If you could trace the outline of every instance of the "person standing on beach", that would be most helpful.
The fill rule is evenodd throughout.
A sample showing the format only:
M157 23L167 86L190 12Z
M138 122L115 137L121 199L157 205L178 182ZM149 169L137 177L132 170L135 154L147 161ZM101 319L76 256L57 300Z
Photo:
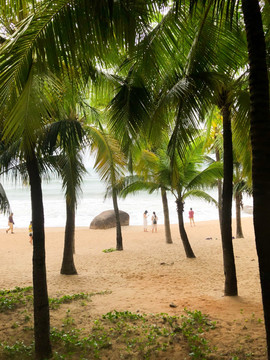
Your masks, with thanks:
M157 232L157 222L158 218L155 212L154 211L151 219L152 221L152 233L155 232Z
M189 213L190 224L192 227L192 223L195 227L194 216L194 212L191 207Z
M12 212L9 216L8 221L8 225L9 227L6 231L7 234L10 229L11 231L11 233L14 234L13 229L14 222L13 218L13 214Z
M33 234L32 225L32 221L30 221L29 228L29 241L32 246L33 243Z
M146 209L143 215L143 220L144 232L147 232L147 222L148 212Z

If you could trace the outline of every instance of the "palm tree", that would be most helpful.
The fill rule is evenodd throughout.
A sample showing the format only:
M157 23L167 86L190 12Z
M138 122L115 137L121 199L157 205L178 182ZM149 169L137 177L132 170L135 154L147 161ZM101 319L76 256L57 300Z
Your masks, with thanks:
M255 238L258 256L264 313L266 331L267 337L268 359L270 359L270 286L269 282L270 276L270 265L268 260L270 256L270 243L264 240L270 238L270 229L264 221L264 218L270 216L269 209L270 195L269 191L270 185L270 165L268 160L270 156L270 124L269 83L266 56L266 46L262 18L261 8L258 0L242 0L242 7L248 46L249 72L249 83L251 107L250 117L252 146L252 154L253 160L252 167L254 210L254 222ZM235 13L235 5L240 2L237 0L230 0L219 2L209 0L204 3L217 3L216 10L219 14L226 14L231 19ZM198 1L191 2L191 5L195 5ZM182 1L177 1L178 5ZM226 11L222 10L226 7Z
M66 203L66 221L65 232L64 251L62 264L61 269L61 274L67 275L71 275L78 274L75 267L73 255L75 251L75 241L74 237L75 233L75 215L77 200L77 192L80 188L80 184L82 180L82 177L86 170L82 162L82 158L79 150L74 147L62 160L60 164L61 168L60 172L63 180L63 186L67 190L65 191Z
M225 284L224 294L228 296L234 296L238 295L236 272L233 247L232 238L232 220L231 216L232 206L233 182L233 148L232 144L231 115L232 100L228 88L223 87L221 91L219 92L218 105L221 110L223 121L223 160L224 174L222 200L222 216L221 229L223 253Z
M236 214L236 238L244 238L241 222L241 210L243 207L242 198L243 200L243 194L245 193L249 195L252 195L252 189L249 185L248 181L247 180L243 175L243 170L240 163L235 163L234 166L233 192L234 200L235 198Z
M254 0L250 1L242 0L242 7L246 30L248 46L250 72L249 79L251 107L250 117L251 129L252 157L253 158L252 169L254 209L254 226L256 246L258 255L265 323L267 337L268 359L270 359L270 284L269 280L270 276L270 265L268 260L270 255L270 243L265 240L270 238L270 227L263 221L263 217L270 215L269 206L270 196L269 192L270 180L270 167L269 163L270 149L269 145L270 137L270 116L269 93L269 85L266 58L266 49L259 0Z
M53 167L61 177L63 182L63 189L65 190L66 208L66 218L65 235L63 259L61 269L61 274L69 275L78 274L75 267L73 255L75 251L75 216L78 194L81 189L80 187L86 170L83 164L81 151L85 137L85 134L83 129L85 117L89 107L86 108L83 97L85 88L81 86L80 81L71 77L68 77L66 73L61 79L62 86L61 101L58 102L54 112L51 112L50 116L54 122L46 127L44 138L44 150L48 152L49 157Z
M10 162L14 159L24 164L28 175L28 180L30 184L32 213L33 235L33 282L34 304L34 320L35 350L37 358L49 358L52 353L49 334L50 329L48 296L46 274L45 253L44 215L41 182L41 174L44 168L42 149L39 145L39 140L46 121L48 121L48 110L52 111L52 100L53 97L58 98L59 94L50 89L50 82L47 78L45 82L35 75L35 66L33 65L30 72L30 76L26 82L24 89L20 95L16 96L16 101L12 96L6 104L4 111L5 119L1 141L5 143L6 148L11 148Z
M217 104L220 110L223 126L222 141L218 140L217 126L215 129L215 144L223 144L223 156L224 176L221 209L220 220L222 239L224 265L225 283L225 288L224 293L228 296L234 296L238 294L235 263L232 239L232 222L231 218L232 214L233 177L233 148L232 119L235 123L234 128L239 140L235 135L236 140L234 143L234 148L240 142L248 143L244 136L248 136L248 131L243 131L244 120L248 115L248 102L243 102L241 98L244 98L246 83L246 78L245 73L237 78L229 66L226 76L225 73L221 78L221 85L215 90L217 95ZM216 156L220 157L219 149L215 147ZM241 132L238 130L241 126Z
M69 64L73 72L87 80L92 73L96 59L101 64L115 60L116 49L123 43L132 48L138 33L142 34L144 25L151 12L147 6L142 4L138 7L129 7L128 13L123 2L108 1L74 2L71 7L69 1L56 0L43 2L31 2L30 13L17 27L0 49L0 104L1 112L9 104L8 116L5 125L5 140L10 141L23 137L23 152L26 163L31 189L31 194L33 229L33 275L34 297L35 353L37 359L49 358L51 354L51 347L49 337L49 313L46 274L45 257L44 214L43 209L41 183L38 160L39 156L35 135L35 131L44 125L44 121L50 113L50 101L42 104L43 109L38 108L33 112L28 112L30 103L35 99L37 104L41 105L40 99L36 99L38 93L41 98L41 92L31 93L32 87L33 71L40 74L46 83L49 72L58 73L63 69L63 64ZM28 1L1 2L1 13L12 14L9 19L15 14L18 20ZM126 21L126 13L130 21ZM131 24L135 25L132 32ZM55 100L52 96L51 101Z
M241 146L239 148L238 142L234 141L235 146L234 149L234 163L233 186L233 196L235 200L236 212L236 238L244 238L243 234L241 222L241 210L243 206L242 200L243 198L243 194L250 196L252 196L252 183L251 176L252 178L250 162L251 164L251 157L250 139L248 135L248 141L244 141L245 152ZM235 139L239 138L238 132L235 132L233 138Z
M119 181L123 176L126 165L126 159L120 148L118 141L105 131L100 124L100 129L93 126L88 126L88 132L91 143L91 151L96 154L96 158L94 166L102 180L106 182L108 186L107 193L112 196L116 222L116 250L123 251L123 244L120 217L117 198L119 190L118 185Z
M205 147L207 151L211 153L213 152L215 156L215 160L219 162L222 160L223 137L222 130L222 118L219 111L215 106L210 111L210 112L206 119ZM220 228L221 230L222 216L222 179L218 179L218 204L219 218Z
M194 143L187 147L183 155L178 155L173 157L173 163L171 160L171 184L170 188L176 199L177 209L178 215L180 236L181 236L187 257L194 258L195 256L190 245L184 226L183 215L185 199L189 197L197 197L213 203L217 205L217 201L203 190L208 186L214 186L216 179L222 177L222 168L220 164L203 156L203 141L198 138ZM202 169L202 165L207 159L208 163L204 169Z
M68 275L72 275L77 274L73 256L75 249L75 242L74 238L75 232L75 216L77 200L83 175L86 171L82 161L81 148L83 133L82 126L76 118L72 117L61 121L57 121L49 126L46 131L46 138L45 142L49 141L49 153L53 151L58 154L49 158L53 168L61 176L63 183L62 187L65 191L66 207L66 220L65 233L64 250L61 270L61 274Z
M258 256L264 313L266 331L267 337L268 359L270 359L270 284L269 280L270 272L270 265L268 260L270 255L270 243L264 240L270 238L270 229L263 220L263 217L270 215L269 209L270 193L269 195L270 177L270 166L268 161L270 154L270 149L269 145L270 137L270 117L269 94L269 85L266 58L266 49L259 0L254 0L250 1L242 0L242 8L244 16L247 37L250 69L250 90L251 110L250 114L251 132L252 154L253 159L252 170L253 185L254 213L254 222L255 238Z
M49 336L49 307L46 277L46 269L44 259L45 252L44 241L44 216L42 199L41 178L40 174L42 165L41 156L35 143L32 144L32 152L27 146L25 139L21 139L15 142L15 136L13 143L4 141L5 145L1 150L1 154L0 158L1 168L5 167L7 171L13 171L15 165L17 173L21 171L24 178L26 178L25 171L25 166L28 175L27 179L30 184L32 212L33 234L33 281L34 303L34 322L35 344L36 353L46 354L48 358L51 356L51 348ZM42 338L40 334L43 334Z

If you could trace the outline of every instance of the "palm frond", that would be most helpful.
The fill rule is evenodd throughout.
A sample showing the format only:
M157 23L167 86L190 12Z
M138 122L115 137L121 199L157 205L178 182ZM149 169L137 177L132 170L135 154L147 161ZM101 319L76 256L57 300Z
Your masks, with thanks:
M5 191L1 183L0 184L0 211L4 213L5 214L10 213L11 211L10 205Z
M141 36L145 31L149 18L154 11L151 2L140 1L133 2L106 0L94 0L90 2L86 0L75 0L71 2L67 0L50 0L48 1L36 2L35 11L30 13L18 26L18 30L12 36L0 49L0 97L3 102L17 90L22 91L30 66L33 61L37 63L38 68L44 72L48 69L54 72L65 69L69 66L74 71L81 69L81 74L87 74L91 73L93 66L92 62L108 63L112 60L119 63L119 50L124 47L132 49L137 40L135 36Z
M182 198L184 200L189 197L193 197L199 199L204 200L217 206L218 206L218 202L211 196L205 192L201 190L197 189L191 189L184 194Z
M58 171L63 181L62 187L65 191L66 201L72 204L76 204L78 200L78 196L81 191L81 185L83 180L83 176L86 172L86 170L82 160L82 157L79 151L75 152L69 153L58 157L57 166Z
M152 193L160 188L160 185L154 182L149 181L151 180L146 180L142 177L134 176L128 176L130 177L126 177L121 180L121 190L119 194L121 197L126 198L127 195L137 193L135 192L142 191L146 191L151 194Z
M216 185L217 184L217 180L222 178L223 176L223 166L221 163L215 162L211 164L206 168L200 172L197 173L187 186L187 190L197 188L201 188L212 187Z
M97 171L102 179L108 184L110 184L114 187L117 183L117 179L121 178L124 174L124 170L126 165L126 159L120 148L119 142L111 136L106 133L103 129L100 130L93 126L88 126L88 135L91 140L91 151L96 155L94 167Z

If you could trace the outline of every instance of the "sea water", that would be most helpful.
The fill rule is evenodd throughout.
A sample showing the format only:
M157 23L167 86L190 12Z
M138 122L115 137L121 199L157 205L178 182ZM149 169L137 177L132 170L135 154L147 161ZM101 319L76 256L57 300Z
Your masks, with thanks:
M76 215L76 226L83 227L88 227L94 218L103 211L113 209L112 198L104 199L106 191L106 184L101 181L98 175L92 168L87 168L88 172L85 176L81 187L83 191L79 194ZM118 198L119 209L128 213L130 217L130 225L143 225L143 212L147 210L150 218L154 210L158 217L158 223L163 225L164 221L162 201L160 192L149 194L146 192L142 191L135 194L130 194L124 199ZM66 220L66 211L64 191L62 189L62 183L60 178L52 177L49 181L43 180L42 185L45 223L45 227L64 227ZM30 197L30 187L22 184L19 180L14 181L1 176L0 181L4 188L10 203L11 209L14 215L15 228L27 228L32 217ZM185 222L188 222L188 213L191 206L195 213L194 220L199 221L214 220L218 219L218 211L216 206L195 198L186 198L183 216ZM178 223L178 217L176 207L175 198L171 193L167 193L169 210L170 222L172 225ZM8 215L0 214L0 228L6 228ZM252 198L244 198L244 205L252 205ZM217 199L217 190L208 190L211 196ZM232 217L235 217L235 207L233 203ZM251 216L247 214L242 213L242 216Z

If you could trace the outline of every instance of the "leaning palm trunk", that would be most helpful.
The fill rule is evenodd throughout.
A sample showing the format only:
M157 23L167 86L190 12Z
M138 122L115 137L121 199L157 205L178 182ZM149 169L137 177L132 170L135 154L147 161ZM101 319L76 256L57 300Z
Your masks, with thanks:
M270 219L270 164L269 160L270 156L270 125L269 102L269 87L267 70L265 41L259 2L258 0L242 0L242 7L247 37L249 58L250 74L249 84L250 88L251 110L251 132L252 154L253 205L254 213L254 227L256 244L259 263L260 276L264 313L265 325L267 338L268 360L270 360L270 261L270 227L265 219Z
M61 274L68 275L76 275L77 273L74 262L74 255L73 257L74 249L74 245L75 223L75 208L73 204L71 204L67 199L66 202L66 221L65 232L64 251L61 270Z
M242 201L242 197L241 193L236 192L238 193L235 194L236 212L236 238L244 238L242 230L241 219L241 213Z
M173 243L171 235L170 224L169 215L169 211L167 197L166 190L163 188L161 188L162 202L163 206L164 220L165 229L166 243L171 244Z
M183 203L180 198L176 200L178 217L179 226L179 230L180 234L184 247L187 258L195 258L195 254L194 254L190 244L184 227L183 214Z
M122 236L121 229L120 217L118 205L117 199L117 195L115 189L113 189L113 193L112 195L113 199L113 203L115 215L116 221L116 250L120 250L119 251L123 250Z
M41 182L37 160L33 150L31 154L26 160L26 164L29 177L31 192L32 219L33 231L33 283L34 305L34 324L35 346L35 358L39 360L51 358L52 352L50 341L50 328L49 307L46 276L45 253L44 215Z
M231 214L232 208L233 180L233 156L232 143L231 120L229 107L226 101L226 93L223 93L225 100L222 108L223 122L224 153L224 176L223 187L222 210L222 219L221 228L223 255L225 282L225 287L224 292L225 296L236 296L238 295L235 263L232 239L232 218Z

